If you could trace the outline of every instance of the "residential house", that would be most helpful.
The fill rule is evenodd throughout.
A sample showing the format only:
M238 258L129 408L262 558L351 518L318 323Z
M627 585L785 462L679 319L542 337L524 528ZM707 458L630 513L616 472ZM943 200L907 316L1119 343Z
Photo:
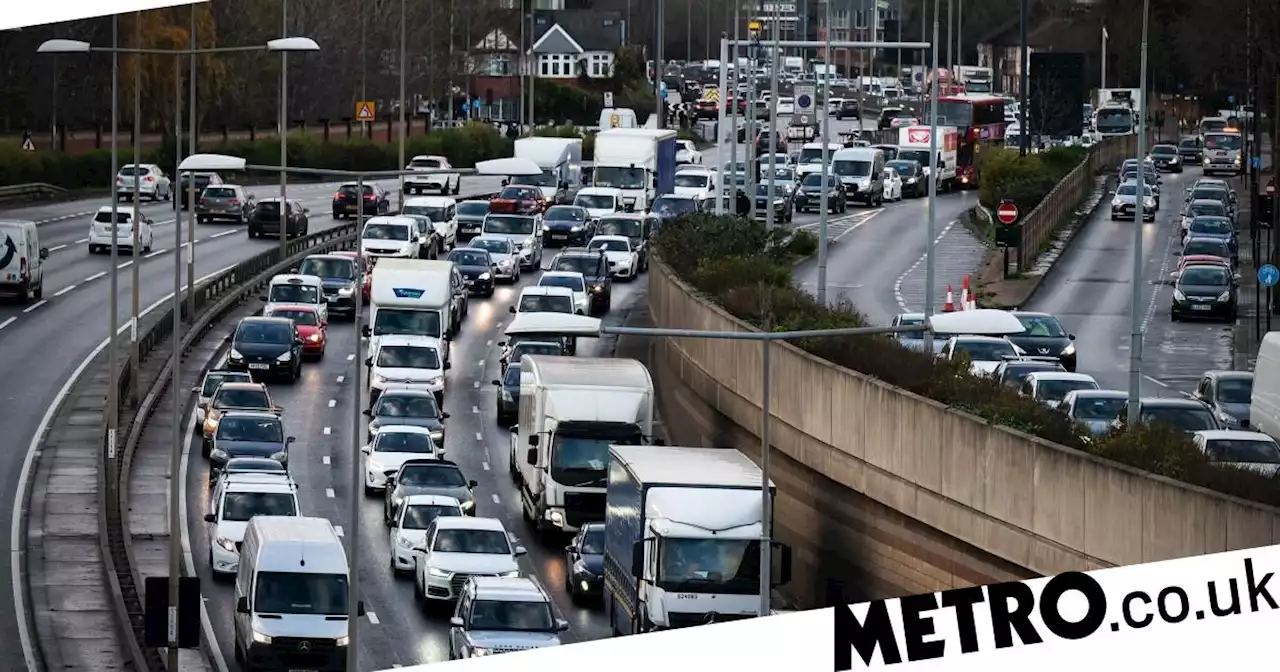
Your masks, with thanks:
M536 76L540 78L572 80L583 74L596 80L611 77L615 51L623 44L625 22L620 12L588 10L570 10L559 12L534 12L534 39L532 53Z
M480 98L487 102L488 109L482 111L480 116L498 119L515 119L518 115L521 87L520 75L523 70L521 59L518 31L509 32L501 28L494 28L470 48L469 61L465 64L468 83L467 88L471 98Z

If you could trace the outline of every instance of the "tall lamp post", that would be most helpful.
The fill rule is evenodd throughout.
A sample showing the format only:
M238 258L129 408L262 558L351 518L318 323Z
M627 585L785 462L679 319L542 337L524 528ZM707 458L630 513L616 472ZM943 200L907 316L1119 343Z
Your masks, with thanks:
M1127 419L1130 426L1136 426L1140 418L1139 407L1143 338L1142 330L1143 308L1141 304L1143 259L1144 207L1145 191L1138 191L1135 200L1135 224L1134 228L1133 273L1131 281L1131 324L1129 381ZM1143 0L1140 61L1139 124L1137 142L1137 158L1139 175L1145 175L1147 93L1147 64L1149 0ZM1137 183L1145 190L1144 179Z
M175 56L175 108L180 110L182 99L181 66L183 57L210 54L261 51L281 52L298 51L319 51L319 46L310 38L280 38L258 46L173 50L109 47L93 47L89 42L61 39L47 40L38 47L37 54L85 54L93 52L112 53L114 66L120 54ZM179 514L181 489L172 486L169 490L168 514L169 532L168 556L169 564L169 624L168 669L178 670L177 617L181 568L181 522ZM180 354L182 248L182 223L179 218L175 222L173 255L174 263L173 326L173 364L172 371L173 411L175 419L181 415ZM170 483L179 483L182 475L178 472L181 461L182 429L180 423L174 422L171 442ZM133 250L136 257L138 250L138 226L133 226L134 234ZM175 114L175 130L181 130L181 114ZM136 349L137 318L135 313L132 329L136 333L132 339ZM112 145L116 147L118 128L112 127ZM176 177L180 179L184 166L178 163ZM175 150L180 151L179 136L175 134ZM113 263L112 269L113 279L119 267ZM113 331L110 349L115 349ZM136 270L138 258L131 264ZM137 203L135 178L135 213ZM181 212L175 198L175 209ZM135 298L138 284L135 279ZM189 174L189 182L195 177ZM113 291L112 302L116 299Z

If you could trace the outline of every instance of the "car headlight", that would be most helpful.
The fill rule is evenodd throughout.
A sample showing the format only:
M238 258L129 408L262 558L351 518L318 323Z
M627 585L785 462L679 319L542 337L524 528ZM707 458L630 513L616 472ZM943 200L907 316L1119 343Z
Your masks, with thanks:
M281 462L287 461L288 455L287 451L279 451L271 454L271 459Z
M314 343L318 343L320 340L320 335L317 333L313 333L309 338L310 341Z
M532 239L526 239L522 241L521 246L522 250L527 250L531 249L533 243Z
M510 391L505 390L501 390L501 396L502 400L506 402L513 402L513 396Z
M1226 290L1216 298L1218 302L1225 302L1230 300L1231 294L1230 290Z
M269 644L272 643L272 637L258 632L253 630L252 634L252 638L255 643Z
M1239 425L1239 420L1235 417L1228 414L1220 411L1218 414L1218 419L1226 425L1234 427Z
M375 385L386 385L387 381L386 377L381 375L374 375L371 382Z
M908 178L906 182L908 184L916 184L916 178L912 177L914 178Z
M584 563L580 559L573 564L572 568L573 574L583 575L581 574L591 575L591 573L586 567Z
M435 385L440 383L443 381L443 377L441 374L440 376L436 376L429 378L425 381L427 385Z
M602 292L604 288L602 284L596 284L591 286L590 291L593 293L598 293Z
M427 570L429 575L435 577L446 578L451 576L450 572L434 567L428 567Z
M413 545L412 541L407 538L402 536L397 536L396 541L397 545L403 548L411 549Z
M573 233L577 233L582 231L584 227L580 226L574 226L569 230Z
M488 271L479 275L478 278L479 280L484 281L490 280L492 276Z
M474 499L472 499L467 501L460 504L460 509L464 511L470 511L474 509L475 503Z
M385 465L375 458L370 457L367 461L367 469L371 472L381 473L385 470Z
M1076 352L1076 348L1074 343L1070 343L1061 353L1061 356L1073 356Z
M336 638L335 642L337 647L344 647L348 646L349 642L349 636L342 636L337 638Z
M1179 289L1175 289L1173 293L1173 297L1175 301L1185 301L1186 297Z
M222 537L218 537L216 540L217 545L229 552L235 552L236 550L234 541L228 538Z
M501 573L500 576L502 578L517 578L521 575L519 570L512 570L512 571Z
M430 432L430 436L432 440L438 447L442 447L446 433L442 430Z
M481 657L490 655L493 651L491 649L481 648L473 648L471 652L471 657Z
M287 362L291 361L292 356L292 352L286 352L279 356L276 360L278 362Z
M339 288L338 292L339 296L345 297L349 297L353 295L355 289L351 286Z
M243 355L239 351L234 348L232 348L229 353L229 359L233 361L239 360L243 360Z
M1120 198L1116 198L1111 202L1112 207L1119 207L1124 204L1123 203Z

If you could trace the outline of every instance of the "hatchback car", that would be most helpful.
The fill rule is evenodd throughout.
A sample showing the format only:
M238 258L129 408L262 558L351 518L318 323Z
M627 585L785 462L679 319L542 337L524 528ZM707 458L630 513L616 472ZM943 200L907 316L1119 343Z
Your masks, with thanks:
M496 423L501 427L508 427L515 423L518 416L520 393L520 365L518 360L506 366L502 378L492 380L491 384L498 388L498 400L496 408ZM557 344L547 344L554 348L554 352L540 353L557 355L561 352Z
M569 630L569 622L556 617L552 598L535 579L516 576L486 576L481 574L470 577L463 585L455 613L450 620L449 643L449 660L458 660L561 645L560 633Z
M467 247L485 251L490 257L496 268L494 275L495 279L500 279L510 284L519 284L521 273L520 249L511 239L501 236L490 236L482 235L472 238Z
M208 404L201 432L203 438L202 455L207 456L215 432L223 413L231 411L261 411L279 414L283 411L273 403L265 385L261 383L245 382L223 382L216 389Z
M281 198L272 198L258 201L248 223L247 232L248 238L256 238L272 236L279 236L281 229ZM285 222L285 234L288 239L307 235L309 231L309 209L304 207L300 201L288 199Z
M434 459L443 459L445 454L441 445L436 443L431 437L431 430L424 427L409 425L387 425L382 427L369 443L361 448L364 459L364 491L366 495L373 495L385 488L387 474L396 472L400 466L411 460Z
M1229 429L1244 429L1249 427L1254 375L1252 371L1208 371L1203 375L1192 396L1207 405L1215 414L1219 422Z
M476 502L473 491L478 485L478 481L466 479L458 465L449 461L438 459L415 459L404 462L398 469L388 469L385 480L384 519L388 527L395 521L406 498L413 495L433 494L452 497L460 502L460 507L467 516L474 516Z
M1217 264L1209 265L1189 265L1179 276L1175 283L1172 297L1170 319L1175 322L1187 319L1217 319L1227 322L1235 322L1237 313L1237 283L1229 269Z
M247 317L242 319L233 333L225 339L231 344L226 367L234 371L247 371L251 374L282 378L290 382L296 381L301 375L301 360L303 341L291 319L276 317Z
M1183 172L1183 163L1178 150L1177 146L1170 144L1157 144L1150 150L1150 158L1156 169L1177 173Z
M1148 397L1139 399L1139 421L1145 425L1163 424L1191 435L1198 431L1222 429L1221 423L1217 421L1209 407L1198 400L1168 397ZM1116 429L1122 429L1127 423L1127 411L1121 410L1111 425Z
M1280 469L1280 445L1269 435L1260 432L1233 430L1204 430L1196 432L1192 438L1197 447L1215 466L1229 466L1247 470L1269 477L1274 476Z
M332 198L331 212L334 219L350 218L358 214L362 208L366 217L388 214L390 208L390 201L388 193L376 184L366 182L363 186L363 198L357 196L361 186L355 182L341 185Z
M302 340L302 358L324 359L327 343L327 331L328 321L313 305L275 304L263 313L265 317L278 317L292 320L297 334Z
M565 574L565 587L571 598L576 603L584 602L588 599L601 600L603 589L603 562L605 525L601 522L585 523L565 550L566 565L569 569Z
M486 298L494 295L499 269L496 261L492 258L487 250L476 248L459 248L452 251L447 255L446 260L453 263L462 274L469 292Z
M465 200L457 203L457 241L464 242L480 235L485 216L489 213L489 200Z
M1077 390L1095 390L1100 388L1094 377L1079 373L1048 371L1050 372L1033 372L1027 375L1022 384L1020 391L1022 395L1040 402L1052 408L1057 408L1067 393Z
M1104 436L1112 431L1114 420L1126 410L1128 398L1127 392L1117 390L1081 389L1068 392L1057 407L1070 419L1084 426L1091 436L1096 437Z
M273 413L254 411L227 411L220 419L212 440L209 477L210 483L216 482L219 473L229 460L241 457L256 457L273 459L288 468L288 448L297 439L285 435L282 419Z
M367 440L371 443L384 426L413 426L426 428L430 431L432 440L438 445L443 446L446 433L445 421L450 417L449 413L441 411L433 393L427 391L406 389L391 389L380 395L370 409L366 409L363 413L369 420L367 427Z
M238 185L226 184L208 185L199 196L195 208L197 222L202 224L223 220L232 221L241 225L247 222L256 208L256 200L253 194L246 192L244 188Z
M1077 355L1074 334L1068 333L1055 316L1045 313L1016 311L1012 313L1024 326L1025 332L1008 336L1008 340L1014 343L1029 355L1037 357L1056 357L1067 371L1076 371Z
M542 237L545 247L558 247L584 245L594 234L594 225L586 208L574 205L557 205L548 209L544 216Z
M115 188L117 200L131 200L136 189L140 200L145 199L153 201L171 199L173 188L170 179L163 169L154 164L130 164L121 167L116 177L116 184Z
M203 425L211 402L218 388L224 383L232 382L253 383L251 376L245 372L237 372L220 369L213 369L206 372L200 385L192 388L191 392L197 395L195 410L196 421L193 427L194 432L197 436L202 433Z

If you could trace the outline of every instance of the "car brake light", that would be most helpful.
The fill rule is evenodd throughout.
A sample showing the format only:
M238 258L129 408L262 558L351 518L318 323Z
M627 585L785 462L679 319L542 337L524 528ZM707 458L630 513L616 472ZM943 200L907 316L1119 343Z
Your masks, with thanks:
M230 201L230 205L241 205L241 201L238 199L233 199ZM202 199L203 203L204 199Z
M148 176L143 180L148 183L154 182L154 178L150 176Z
M334 200L341 200L343 195L341 192L335 192L334 196L333 197Z

